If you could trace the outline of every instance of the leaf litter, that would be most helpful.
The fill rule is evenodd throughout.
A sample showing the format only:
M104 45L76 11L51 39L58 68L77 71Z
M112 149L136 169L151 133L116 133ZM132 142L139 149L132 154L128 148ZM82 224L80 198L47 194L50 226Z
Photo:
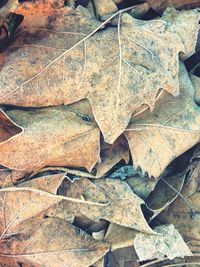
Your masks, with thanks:
M129 8L124 1L85 1L84 7L72 1L66 7L63 1L48 0L18 3L15 1L4 4L0 11L3 23L1 27L4 32L6 23L11 23L8 15L14 12L23 16L24 20L11 27L19 28L13 36L2 35L4 47L0 53L0 198L2 208L0 212L0 262L5 266L18 267L18 263L31 267L90 266L125 266L129 263L135 266L154 266L154 262L165 264L167 258L173 264L196 264L199 260L199 164L200 119L199 96L199 79L196 70L199 65L195 62L190 71L184 61L189 60L199 47L198 28L199 18L198 3L191 1L186 5L184 1L163 1L159 3L151 1ZM155 13L147 19L153 8Z

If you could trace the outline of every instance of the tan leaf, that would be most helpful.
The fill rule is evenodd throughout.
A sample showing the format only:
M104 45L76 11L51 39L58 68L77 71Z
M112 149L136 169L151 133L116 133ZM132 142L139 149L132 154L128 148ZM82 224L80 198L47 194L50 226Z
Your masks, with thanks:
M6 112L6 115L1 111L2 116L7 119L6 123L12 126L16 124L21 128L21 133L12 133L3 140L0 144L0 163L7 167L18 170L30 171L37 170L45 166L64 166L62 165L81 167L85 167L90 171L98 160L99 162L99 130L94 122L88 122L84 120L84 114L81 115L71 108L73 107L61 106L59 107L53 107L34 110L11 110ZM4 123L0 125L1 131L6 132L6 129Z
M88 235L79 229L71 225L65 221L57 218L48 218L34 217L19 224L15 231L3 237L0 241L0 255L3 263L7 263L11 259L15 262L20 261L27 266L31 266L30 263L36 266L60 267L64 266L77 267L77 266L86 267L95 262L105 254L110 247L104 242L98 242L94 240Z
M180 94L177 98L173 97L168 93L164 91L159 99L157 100L155 109L152 113L148 110L140 114L133 117L129 126L125 134L128 140L135 168L139 166L151 176L158 177L172 160L177 157L200 141L200 109L193 101L193 87L185 69L181 63L180 68Z
M44 213L49 208L58 204L64 200L70 203L70 202L83 203L87 205L106 206L108 203L98 203L90 201L85 201L85 200L56 195L42 191L33 188L25 187L20 188L15 187L0 189L0 203L2 207L0 214L0 240L4 235L8 235L14 232L16 227L18 227L22 222L40 214ZM74 219L73 215L73 211L68 210L68 212L70 220Z
M72 182L68 181L68 186L66 186L66 191L65 196L81 201L84 203L77 203L70 201L63 201L53 209L50 209L46 214L51 217L58 217L63 219L68 220L69 214L72 214L72 217L83 215L87 217L93 221L98 221L102 219L119 224L144 232L146 232L154 234L154 233L147 223L144 217L140 206L143 202L143 200L136 196L125 182L115 179L116 180L108 179L96 179L92 180L93 182L86 178L80 178L82 179L77 179ZM83 202L86 201L90 203L98 203L92 205Z
M106 143L102 141L101 144L101 149L100 154L101 162L95 167L96 171L96 176L99 177L103 176L105 174L115 165L122 160L124 160L126 164L129 162L129 149L128 144L126 138L122 135L111 145Z
M0 169L0 188L8 187L13 186L16 182L24 177L27 173L23 171L18 171L6 169Z
M184 11L179 13L172 10L167 12L164 17L158 20L146 21L137 20L122 11L112 16L118 19L118 27L107 27L106 31L99 31L111 20L109 19L101 24L90 17L83 8L79 8L74 14L63 17L67 11L60 9L46 13L39 10L35 18L34 5L29 16L27 10L21 8L19 13L27 15L15 43L9 48L7 61L1 71L0 80L1 89L0 96L0 103L27 106L39 106L68 104L84 98L88 98L92 106L95 118L104 136L106 142L111 143L123 132L129 121L132 113L137 110L143 105L149 106L153 109L157 94L162 88L175 96L179 94L178 68L179 70L178 55L182 50L181 58L185 58L194 52L197 35L199 16L197 11ZM27 28L31 29L28 33Z
M60 174L47 175L40 177L34 177L34 179L27 181L25 181L17 185L17 187L29 187L35 189L36 189L54 194L58 193L57 192L57 190L63 180L65 176L66 175L62 173Z
M160 226L156 226L154 230L162 235L160 235L155 236L141 233L137 234L135 239L134 241L134 245L137 255L138 253L139 259L140 261L154 259L152 258L164 259L165 254L169 259L175 259L173 258L180 257L191 256L192 254L182 237L179 233L174 227L173 225L164 225Z
M112 0L94 0L92 1L94 6L95 12L95 13L101 17L109 14L117 12L118 10L117 6L116 6Z
M108 228L105 238L105 240L111 244L111 249L114 250L120 248L131 246L135 243L134 242L135 237L138 233L139 232L132 229L119 225L112 223L111 223Z

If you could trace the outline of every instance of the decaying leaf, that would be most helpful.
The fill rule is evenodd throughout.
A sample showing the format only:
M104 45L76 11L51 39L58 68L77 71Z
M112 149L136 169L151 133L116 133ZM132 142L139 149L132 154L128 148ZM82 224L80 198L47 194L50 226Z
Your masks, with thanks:
M162 235L160 235L155 236L141 233L137 234L134 241L134 245L135 249L140 261L153 259L154 258L163 259L165 255L166 256L170 259L175 259L173 258L180 257L191 256L192 254L182 237L179 233L174 227L173 225L164 225L160 226L157 226L154 230Z
M144 218L140 205L143 203L143 200L133 193L130 187L124 182L119 180L105 179L94 179L92 183L88 178L81 178L69 183L68 187L66 191L65 196L75 199L80 200L88 201L94 203L105 203L105 205L90 205L82 203L77 203L68 201L64 201L55 209L49 211L48 216L58 216L62 218L68 217L69 213L74 214L74 216L83 215L94 221L98 221L102 219L128 227L135 229L139 231L155 234L149 226Z
M96 176L99 177L103 176L105 174L115 165L122 160L124 160L126 164L129 162L129 149L128 144L126 138L122 135L111 145L106 143L102 141L101 144L101 149L100 154L101 162L95 167L96 171Z
M0 242L0 257L5 265L10 258L15 262L20 262L28 266L30 262L36 266L42 266L55 267L70 266L75 267L80 266L87 267L98 260L100 258L108 251L109 247L106 243L94 241L90 236L83 232L80 232L79 229L60 219L56 218L42 218L38 216L22 222L15 228L15 232L2 236Z
M143 105L149 106L153 109L158 92L163 89L176 97L179 93L178 69L179 70L178 56L181 51L181 58L186 58L194 52L197 35L199 16L197 11L188 11L178 12L169 9L160 20L144 21L138 20L125 13L120 12L113 16L118 18L118 27L107 27L105 31L98 31L110 21L109 19L101 24L88 15L85 9L80 8L76 11L74 20L74 13L63 18L62 12L67 13L62 8L50 13L37 11L41 18L35 24L29 21L34 14L34 8L30 14L21 7L20 14L26 13L26 19L16 41L9 49L7 59L0 76L0 103L27 106L42 106L68 104L84 98L88 98L92 106L95 118L104 136L106 142L111 143L123 132L129 121L132 113L137 110ZM57 16L57 20L49 18Z
M156 103L156 106L153 112L147 111L133 117L129 126L125 134L128 140L134 164L135 167L140 166L144 172L148 172L149 176L158 177L172 160L193 146L200 141L200 109L193 101L193 87L183 64L181 64L179 77L180 81L180 95L177 97L173 97L168 93L164 91Z
M89 122L84 120L84 114L80 114L73 110L72 107L60 106L27 111L21 110L11 110L6 112L6 114L1 111L1 117L3 117L3 123L0 124L1 131L5 137L0 144L0 163L6 167L18 170L30 171L37 170L45 166L68 166L85 167L90 171L98 160L99 162L99 138L100 132L95 123L96 122ZM21 131L16 133L6 131L9 127L11 128L18 127Z

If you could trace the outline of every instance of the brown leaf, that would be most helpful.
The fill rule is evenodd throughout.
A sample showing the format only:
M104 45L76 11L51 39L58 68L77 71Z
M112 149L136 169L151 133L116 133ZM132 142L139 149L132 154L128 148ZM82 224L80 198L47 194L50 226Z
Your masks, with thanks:
M65 176L66 175L62 173L60 174L47 175L40 177L34 177L34 179L22 182L16 186L20 188L23 187L29 187L35 189L36 189L50 193L55 194L57 193L57 190L63 180Z
M98 221L102 219L119 224L135 229L139 231L146 232L154 234L154 233L145 220L140 206L143 202L143 200L136 196L125 182L115 179L116 180L108 179L94 179L92 183L88 178L80 178L82 179L77 179L72 182L69 181L65 196L75 199L84 201L88 201L94 203L98 203L92 205L85 203L78 203L67 201L63 201L54 209L50 209L47 215L66 219L71 213L74 216L84 215L93 221Z
M101 144L101 149L100 154L101 162L95 167L96 171L96 176L99 177L103 176L105 174L115 165L122 160L124 160L126 164L129 162L129 149L128 144L126 138L122 135L111 145L106 143L102 141Z
M199 18L199 14L194 11L190 11L178 13L169 10L162 19L150 21L142 21L133 18L129 15L120 11L118 15L112 15L118 18L118 27L107 27L105 31L98 31L108 23L110 19L100 24L89 16L83 8L79 8L76 12L63 18L67 11L61 9L41 14L40 8L37 14L38 20L36 19L34 9L29 13L21 7L20 14L26 14L26 19L15 43L9 48L7 61L1 72L0 83L1 87L0 98L0 103L27 106L39 106L68 104L84 98L88 98L92 106L95 118L104 136L106 142L111 143L123 132L129 121L132 113L137 110L143 105L149 106L153 109L157 94L162 88L175 96L179 94L178 68L179 70L178 55L182 50L181 58L186 58L194 52ZM35 26L33 21L37 21Z
M140 261L154 259L152 258L164 259L165 254L169 259L175 259L173 258L180 257L191 256L192 254L188 247L185 243L182 237L179 233L174 227L173 225L164 225L160 226L156 226L155 231L161 234L156 236L140 233L137 234L135 239L134 241L134 245L137 255L138 253L139 259Z
M199 142L200 138L200 109L193 101L193 87L185 69L182 63L180 66L181 70L179 75L180 77L180 94L177 98L173 97L167 92L163 92L160 98L157 100L155 109L152 113L148 110L140 114L133 117L129 126L125 134L128 140L135 168L139 166L151 176L158 177L172 160Z
M58 267L67 266L78 267L76 266L86 267L95 262L105 254L110 247L104 242L98 242L94 240L90 236L63 220L56 218L48 218L34 217L34 218L24 221L15 228L15 232L5 236L0 241L0 255L2 258L2 262L6 264L11 257L16 262L20 260L25 266L29 266L27 261L38 266Z
M11 110L6 112L10 119L7 118L6 123L11 125L11 128L15 126L13 120L21 129L21 133L12 132L7 137L7 130L4 125L4 120L0 127L6 138L0 144L0 163L7 167L18 170L30 171L37 170L45 166L64 166L62 165L81 167L85 167L90 171L98 160L99 162L99 138L100 132L95 123L84 121L84 114L81 115L75 111L72 107L61 106L59 107L53 107L34 110ZM1 110L2 116L6 116Z

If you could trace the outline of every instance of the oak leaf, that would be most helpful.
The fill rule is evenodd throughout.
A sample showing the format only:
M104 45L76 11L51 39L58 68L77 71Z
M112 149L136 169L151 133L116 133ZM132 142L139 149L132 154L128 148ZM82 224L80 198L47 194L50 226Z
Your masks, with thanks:
M7 60L1 71L0 78L0 104L7 104L27 106L41 106L67 104L86 98L90 100L96 121L102 132L106 142L113 143L124 130L130 120L131 114L145 105L153 109L158 92L163 89L175 96L179 94L178 70L179 70L178 56L181 51L181 58L186 58L194 52L197 36L199 16L198 12L192 11L175 12L174 10L168 10L160 20L144 21L138 20L121 11L111 17L117 17L117 27L106 27L105 31L100 31L111 20L109 19L101 24L90 17L84 9L79 8L75 13L76 20L73 14L63 17L62 12L67 13L63 8L53 11L41 14L41 24L37 21L35 26L31 19L34 14L34 8L30 15L21 7L20 14L26 13L26 19L14 43L7 52ZM54 23L47 23L52 18L58 17Z
M3 263L7 263L10 258L15 262L20 262L30 267L30 262L34 266L62 267L63 265L75 267L79 266L83 267L87 267L98 260L100 258L108 251L109 245L104 242L98 242L94 240L88 235L79 229L63 220L56 218L42 218L38 216L22 222L15 228L15 232L13 232L8 235L3 236L0 241L0 257ZM6 212L5 216L7 216Z
M200 109L193 101L193 96L194 90L184 66L181 63L180 68L180 96L175 97L164 91L156 103L156 106L153 112L147 110L140 114L132 117L132 119L125 133L128 140L135 168L139 165L141 167L143 172L148 172L149 176L158 177L164 170L171 161L193 146L200 141Z
M58 217L66 220L70 213L74 217L78 216L83 215L94 221L98 221L102 219L118 224L126 226L140 231L149 233L154 234L154 233L147 223L144 217L141 209L141 205L143 202L143 200L133 193L129 186L125 182L115 179L116 180L108 179L94 179L92 183L88 178L80 178L82 179L77 179L72 182L68 181L68 186L66 186L66 191L64 195L70 198L75 199L80 202L81 201L88 201L94 203L99 203L105 205L92 205L85 203L76 203L71 201L67 201L63 200L57 207L49 210L46 214L50 216Z
M0 125L0 132L3 132L0 144L0 163L6 167L18 170L29 171L37 170L45 166L68 166L85 167L90 171L99 159L99 142L100 132L95 122L89 122L84 120L84 114L77 113L77 109L73 109L72 106L61 106L59 107L52 107L34 110L10 110L5 113L1 110L2 123Z

